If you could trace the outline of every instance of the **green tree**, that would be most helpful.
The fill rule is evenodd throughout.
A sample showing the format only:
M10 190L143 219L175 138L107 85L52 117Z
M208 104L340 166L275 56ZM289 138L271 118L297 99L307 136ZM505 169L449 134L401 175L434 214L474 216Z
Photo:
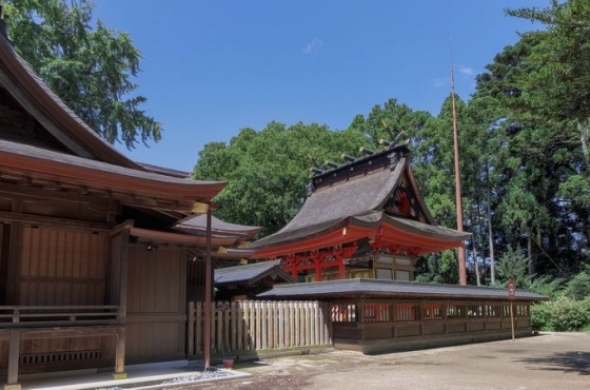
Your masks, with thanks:
M355 155L361 146L368 146L369 142L362 132L352 129L338 132L329 130L326 126L315 124L307 125L299 123L289 127L277 122L270 122L260 133L248 128L243 130L227 144L221 143L209 143L199 154L199 158L194 171L194 176L202 179L227 180L229 185L216 197L220 207L216 212L216 216L233 222L261 226L261 236L274 233L288 223L296 214L306 198L310 169L314 164L322 165L326 160L338 160L342 154Z
M126 33L119 33L107 27L92 15L94 4L89 0L6 0L4 14L9 26L9 35L19 53L54 92L81 118L93 129L110 143L120 141L131 149L140 141L145 144L148 140L158 141L161 136L161 127L153 118L146 115L141 106L147 99L142 96L131 96L138 86L131 81L139 73L140 53Z
M496 268L500 283L504 284L511 278L517 288L528 288L531 283L531 277L528 273L528 258L520 251L516 251L509 247L508 250L501 255Z

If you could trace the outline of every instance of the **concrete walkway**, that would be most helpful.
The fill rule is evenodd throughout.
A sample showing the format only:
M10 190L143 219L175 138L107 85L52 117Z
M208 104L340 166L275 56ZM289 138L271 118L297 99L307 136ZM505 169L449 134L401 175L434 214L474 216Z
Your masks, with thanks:
M85 370L67 373L61 373L25 376L21 381L22 390L77 390L103 388L108 389L124 388L129 385L133 385L133 390L138 390L145 387L154 388L160 383L174 379L187 380L203 373L195 367L190 367L187 360L173 362L130 366L126 367L127 379L114 380L111 372L97 372L93 370ZM248 377L248 373L226 370L220 370L220 374L228 376L223 378L214 378L203 380L208 382L239 377Z

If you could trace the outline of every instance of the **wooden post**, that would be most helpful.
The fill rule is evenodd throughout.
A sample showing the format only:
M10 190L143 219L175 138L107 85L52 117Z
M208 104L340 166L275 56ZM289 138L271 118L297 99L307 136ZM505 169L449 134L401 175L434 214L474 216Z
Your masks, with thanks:
M344 262L344 256L340 255L336 255L338 260L338 265L339 279L341 279L341 280L346 278L346 270Z
M211 207L207 207L206 228L206 259L205 282L205 294L204 317L204 332L203 330L204 338L203 345L204 369L209 371L211 358L211 317L212 295L212 269L211 252L212 248L211 237L211 221L212 217L211 212Z
M127 374L125 372L125 358L126 336L126 321L127 301L128 279L129 247L130 228L124 228L121 232L120 260L119 277L119 294L118 301L119 309L118 318L120 326L116 338L115 365L115 371L113 375L113 379L123 379L127 378Z
M510 305L510 309L511 325L512 341L515 341L515 331L514 322L513 307L513 303L511 300Z
M317 255L313 257L315 265L315 281L319 283L322 279L322 261L323 257L321 255Z
M10 334L10 338L9 355L7 377L7 384L4 385L4 390L20 390L21 388L20 384L18 384L19 356L20 352L20 331L11 331Z

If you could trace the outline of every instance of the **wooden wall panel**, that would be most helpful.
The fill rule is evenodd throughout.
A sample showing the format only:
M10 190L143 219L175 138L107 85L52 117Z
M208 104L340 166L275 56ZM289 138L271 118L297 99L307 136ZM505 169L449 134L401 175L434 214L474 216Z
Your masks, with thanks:
M186 251L178 249L160 248L149 251L143 246L138 245L129 247L129 267L126 354L129 362L145 362L184 357L185 341L186 301Z
M84 230L62 229L51 227L37 227L28 225L23 227L19 289L19 305L88 305L105 303L105 272L107 248L107 233Z
M157 249L149 251L140 246L132 246L129 252L128 314L167 313L176 314L185 312L185 305L186 277L185 273L186 265L186 254L183 250L169 249Z
M9 341L0 341L0 368L4 368L8 366L9 345Z

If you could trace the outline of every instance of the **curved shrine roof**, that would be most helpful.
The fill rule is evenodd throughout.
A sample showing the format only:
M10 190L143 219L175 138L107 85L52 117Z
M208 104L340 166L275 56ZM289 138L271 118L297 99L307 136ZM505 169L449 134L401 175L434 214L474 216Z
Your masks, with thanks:
M398 159L390 157L397 151L389 150L338 168L334 172L322 173L323 181L317 180L313 183L318 185L312 192L299 212L286 226L276 233L263 238L253 243L251 248L256 250L254 257L265 258L293 253L302 250L306 241L317 239L342 229L342 235L348 234L349 238L338 237L338 244L389 232L390 236L400 240L413 241L412 247L416 254L435 252L460 246L462 241L469 237L470 233L462 232L433 224L432 219L418 191L410 166L408 158L404 155ZM391 198L392 194L403 179L414 194L414 202L422 211L422 220L391 214L384 211L384 206ZM318 250L323 243L317 243L318 247L309 246L308 250ZM421 238L427 238L430 242L422 244L417 242Z

